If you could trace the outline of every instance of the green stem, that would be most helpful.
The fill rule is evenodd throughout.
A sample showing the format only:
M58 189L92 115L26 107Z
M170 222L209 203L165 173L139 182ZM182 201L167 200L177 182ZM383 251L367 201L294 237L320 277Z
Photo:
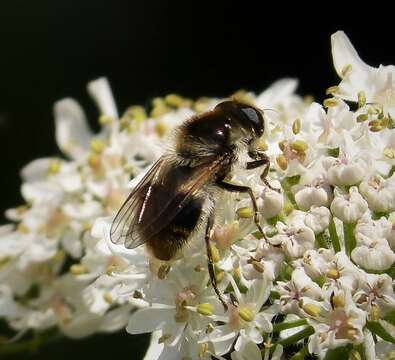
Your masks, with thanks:
M37 350L40 345L40 341L38 337L33 338L33 339L20 342L2 344L0 348L0 354L3 355L5 354L8 355L27 352L29 353L33 353Z
M10 355L24 353L33 353L37 351L39 347L47 343L55 341L61 338L61 335L57 333L45 332L41 333L35 333L32 339L17 342L5 343L1 344L0 349L0 355Z
M297 176L293 177L290 177L292 178L287 177L283 180L282 185L284 192L290 202L293 206L293 207L297 208L297 205L293 194L291 190L291 187L299 182L299 177Z
M352 250L356 247L356 240L354 234L355 224L349 224L343 223L344 235L344 240L346 252L346 253L350 258Z
M290 322L283 322L275 324L274 324L273 328L273 332L279 332L283 330L297 327L308 324L306 319L300 319Z
M335 224L333 219L332 217L329 226L329 228L330 238L334 249L336 253L341 251L341 248L339 238L337 233Z
M316 236L316 241L317 243L319 248L325 248L326 250L327 246L324 236L324 233L323 232L317 235Z
M313 326L309 326L304 329L293 335L278 342L284 347L284 348L288 346L292 345L305 338L315 333Z
M309 355L308 347L307 343L302 349L291 357L290 360L301 360L305 359L305 357Z

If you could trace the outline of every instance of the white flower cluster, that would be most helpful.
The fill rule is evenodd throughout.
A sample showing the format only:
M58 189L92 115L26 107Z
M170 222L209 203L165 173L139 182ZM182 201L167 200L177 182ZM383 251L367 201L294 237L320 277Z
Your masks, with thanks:
M102 130L98 135L91 132L83 111L75 100L65 99L55 105L56 135L58 146L69 159L49 158L35 160L22 170L22 194L27 204L7 211L6 216L15 223L0 228L0 315L18 335L32 329L39 334L54 327L67 336L78 338L100 331L112 332L124 327L131 334L152 332L151 343L145 359L226 359L234 360L300 359L313 355L318 358L391 359L395 358L395 265L395 66L371 67L362 62L345 34L337 31L332 37L332 51L335 68L342 80L339 85L328 88L323 105L294 94L297 83L293 78L280 80L260 94L241 92L234 95L265 110L265 133L259 146L271 157L270 184L283 190L281 194L266 187L260 180L260 170L234 169L234 181L251 186L256 196L267 241L256 232L250 200L242 194L224 193L217 205L217 218L210 242L218 285L230 307L225 311L210 284L203 235L199 233L186 245L181 256L170 262L157 261L141 246L131 250L111 242L109 234L112 218L130 190L164 150L173 129L193 114L211 109L220 99L200 99L194 102L176 95L155 99L149 114L143 107L133 106L119 117L107 80L100 79L88 84L88 91L98 105ZM3 349L15 339L3 341Z

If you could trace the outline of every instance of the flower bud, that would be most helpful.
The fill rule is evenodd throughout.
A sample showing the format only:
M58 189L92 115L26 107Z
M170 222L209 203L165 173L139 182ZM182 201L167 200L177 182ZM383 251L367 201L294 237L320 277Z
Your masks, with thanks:
M380 176L376 176L368 182L364 181L360 183L359 190L364 197L367 201L370 209L376 212L390 212L395 210L395 175L388 179L384 179Z
M360 240L358 246L352 251L351 256L352 260L358 265L367 270L382 271L389 269L395 261L395 256L394 252L390 248L387 240L382 238L378 238L373 240L366 237L362 243Z
M333 185L341 186L345 185L350 186L358 183L364 178L365 171L360 164L356 163L343 163L336 160L330 159L325 159L323 164L327 169L327 175L329 182Z
M261 205L259 208L260 212L261 212L263 217L267 219L272 218L280 213L283 208L284 204L284 199L283 195L275 191L269 190L267 190L263 192L263 197L262 195L263 200Z
M333 214L338 218L344 222L349 224L356 223L362 216L368 208L368 204L362 197L359 193L357 188L354 186L349 189L349 194L339 191L335 192L335 197L330 207Z
M321 206L322 207L312 207L308 213L307 212L306 216L304 220L305 225L312 229L315 234L319 234L323 232L324 230L328 228L330 222L331 216L329 209L325 207Z
M298 191L295 195L295 200L299 208L303 210L309 210L311 206L326 206L328 203L328 194L326 190L322 188L312 187L305 187Z

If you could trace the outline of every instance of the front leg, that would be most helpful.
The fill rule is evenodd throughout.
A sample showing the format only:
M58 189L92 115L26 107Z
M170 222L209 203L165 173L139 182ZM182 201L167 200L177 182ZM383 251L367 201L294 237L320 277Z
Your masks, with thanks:
M217 181L217 185L223 189L232 192L248 193L250 197L252 204L254 212L254 221L259 231L265 239L266 240L267 240L266 236L259 222L259 217L258 208L255 197L251 188L247 186L238 185L229 183L221 179Z
M228 310L228 306L223 298L221 293L219 289L218 290L217 281L215 275L214 265L213 264L212 253L209 241L210 241L210 237L211 231L213 227L214 221L214 217L213 212L211 212L208 217L205 235L205 240L207 255L207 260L208 268L210 279L211 284L218 298L222 304L224 308L225 312L226 311Z
M262 173L261 173L260 177L263 183L270 189L276 191L280 193L282 189L274 188L272 187L266 179L269 172L270 166L270 160L268 156L264 153L256 150L252 150L248 152L248 154L254 161L247 162L246 165L246 169L254 169L258 167L265 166L265 167Z

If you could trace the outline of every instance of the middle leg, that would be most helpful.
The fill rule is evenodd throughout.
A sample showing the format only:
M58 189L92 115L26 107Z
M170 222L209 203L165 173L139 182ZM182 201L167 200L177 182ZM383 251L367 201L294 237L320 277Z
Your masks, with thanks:
M229 183L223 180L219 180L218 182L217 180L217 185L226 190L232 192L248 193L250 197L252 204L254 212L254 221L259 231L265 239L266 241L267 239L263 230L259 222L259 217L258 208L255 197L251 188L247 186L238 185Z

